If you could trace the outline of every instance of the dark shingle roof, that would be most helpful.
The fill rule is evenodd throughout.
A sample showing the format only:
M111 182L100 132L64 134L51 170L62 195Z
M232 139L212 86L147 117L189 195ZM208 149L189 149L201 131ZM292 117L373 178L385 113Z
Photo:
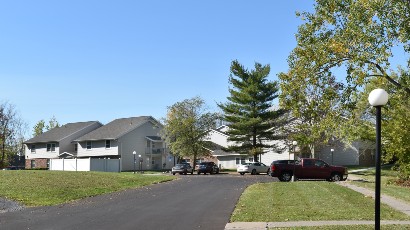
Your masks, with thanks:
M87 122L68 123L59 127L54 128L44 133L30 139L24 142L26 144L41 143L54 142L58 142L71 135L93 124L98 123L100 123L97 121L91 121Z
M136 117L117 119L91 132L73 141L84 141L105 140L115 140L145 123L151 121L159 125L160 125L155 119L150 116L139 116L141 117Z
M211 142L208 142L210 146L208 147L210 148L205 148L211 151L213 156L230 156L241 155L235 152L228 152L224 151L224 147L215 143Z

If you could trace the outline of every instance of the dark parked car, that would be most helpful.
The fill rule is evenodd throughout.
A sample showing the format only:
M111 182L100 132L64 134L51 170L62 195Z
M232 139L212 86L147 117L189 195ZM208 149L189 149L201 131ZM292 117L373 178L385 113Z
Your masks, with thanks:
M278 177L279 181L284 181L286 182L291 180L292 176L297 179L324 179L330 181L343 181L347 179L348 175L348 171L346 167L330 165L322 160L318 159L308 158L302 158L297 161L276 161L272 162L270 172L271 177Z
M219 167L213 162L202 162L198 164L197 174L203 173L205 174L209 173L212 174L216 173L217 175L219 172Z
M172 168L172 174L175 175L177 173L181 174L185 174L186 175L188 173L193 174L193 170L194 171L192 167L191 167L189 163L180 163L182 164L177 164L173 167Z

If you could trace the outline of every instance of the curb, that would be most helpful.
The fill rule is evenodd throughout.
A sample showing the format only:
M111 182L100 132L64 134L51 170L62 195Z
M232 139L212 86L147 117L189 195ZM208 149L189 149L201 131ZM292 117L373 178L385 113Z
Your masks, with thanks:
M227 223L224 230L265 230L270 228L289 227L305 227L326 226L359 225L374 225L374 221L362 221L347 220L343 221L306 221L284 222L239 222ZM410 225L410 221L397 221L391 220L393 221L381 221L381 225Z

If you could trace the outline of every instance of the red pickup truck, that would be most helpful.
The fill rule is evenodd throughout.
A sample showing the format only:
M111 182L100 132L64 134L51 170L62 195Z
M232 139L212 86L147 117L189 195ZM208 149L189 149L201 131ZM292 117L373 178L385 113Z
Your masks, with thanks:
M322 179L330 181L339 181L346 180L348 175L348 171L346 167L330 165L324 161L319 159L307 158L301 158L297 161L289 160L283 160L273 161L271 165L269 174L273 177L277 177L281 181L290 181L293 175L295 175L295 179Z

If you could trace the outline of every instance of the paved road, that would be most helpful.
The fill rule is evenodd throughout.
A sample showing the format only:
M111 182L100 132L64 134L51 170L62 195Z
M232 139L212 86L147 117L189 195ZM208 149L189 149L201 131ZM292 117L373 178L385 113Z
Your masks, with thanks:
M189 229L223 229L228 221L236 203L244 189L251 184L259 182L270 182L275 179L266 175L247 175L243 176L237 175L220 174L216 175L181 175L178 180L142 188L89 198L72 203L56 206L48 207L30 208L19 211L0 214L0 229L29 229L34 230L39 229L43 230L52 229L136 229L140 230L149 229L164 229L171 230L176 229L180 230Z

